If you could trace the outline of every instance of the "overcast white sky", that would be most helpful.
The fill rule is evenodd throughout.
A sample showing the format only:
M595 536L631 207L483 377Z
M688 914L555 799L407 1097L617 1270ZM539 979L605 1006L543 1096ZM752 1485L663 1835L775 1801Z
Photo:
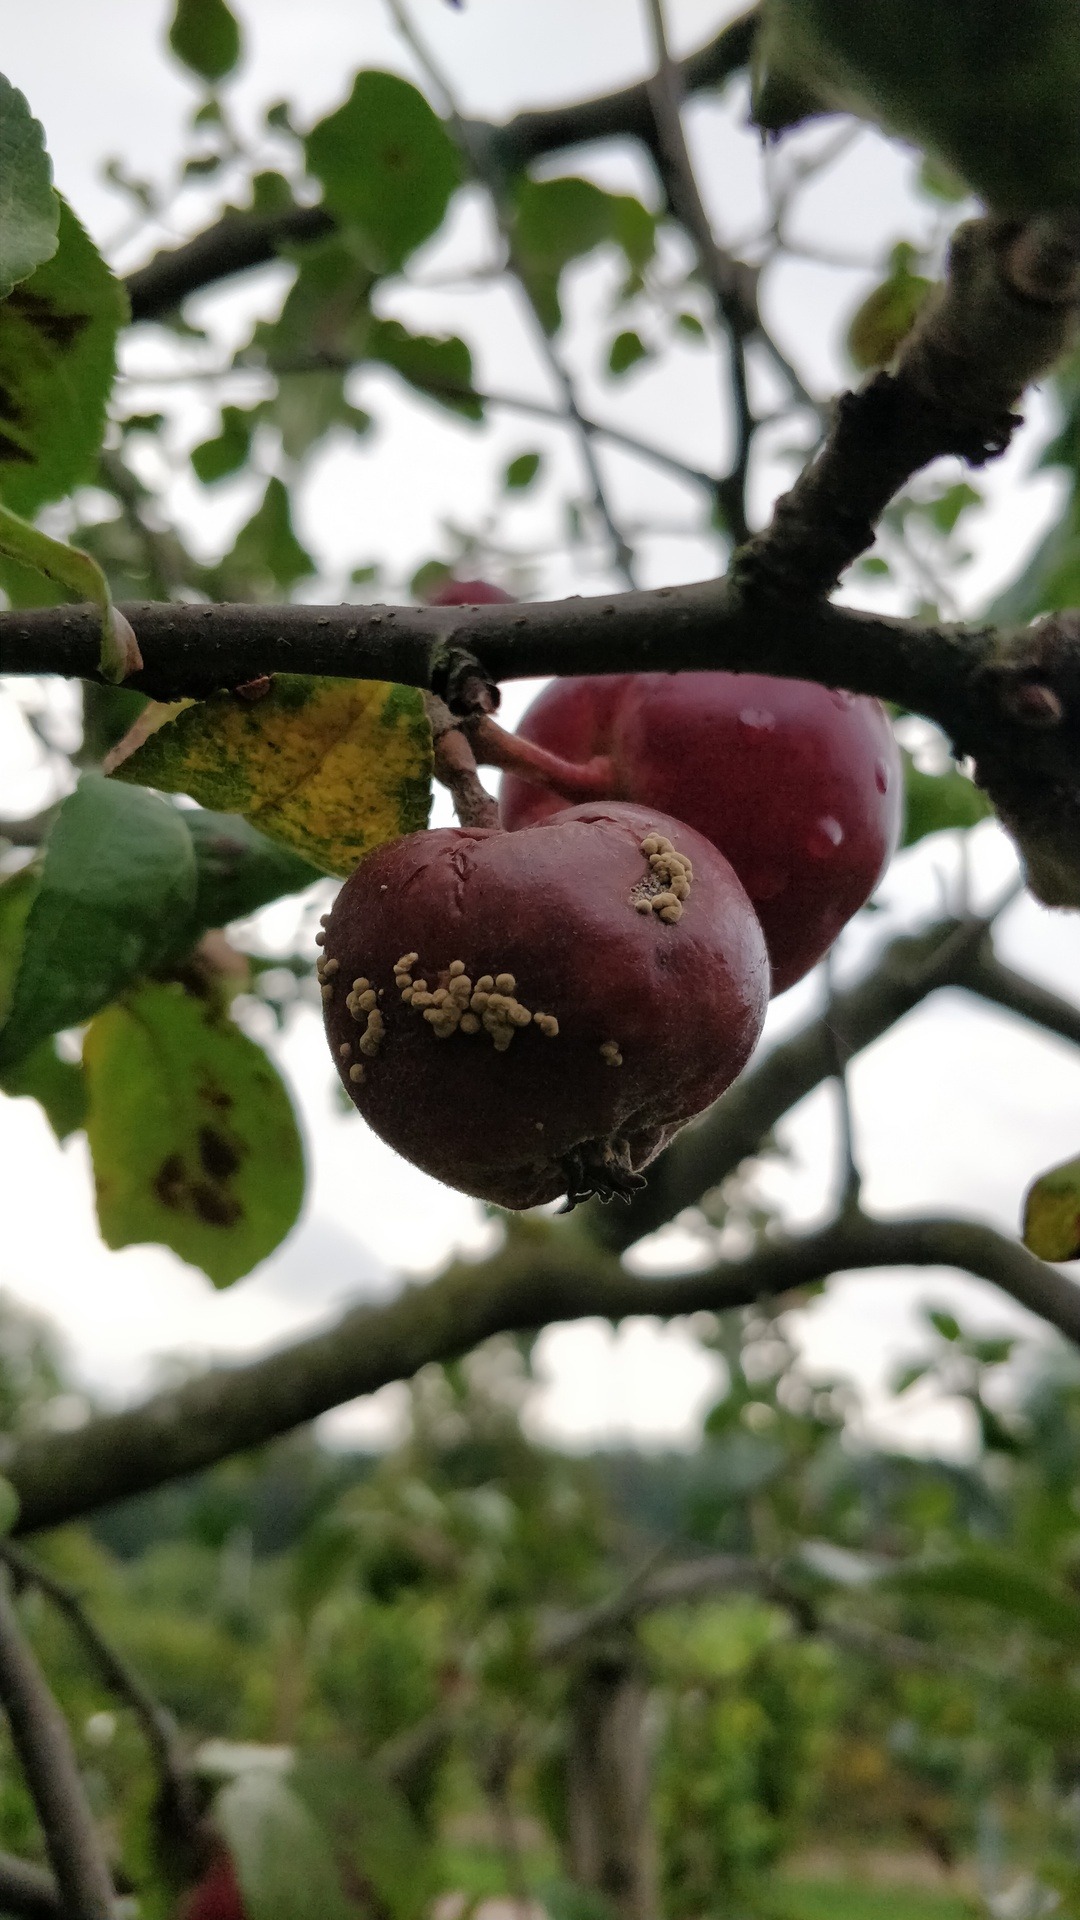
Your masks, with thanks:
M161 1248L107 1253L96 1236L83 1143L57 1148L34 1103L0 1100L0 1165L4 1175L0 1285L60 1323L80 1376L98 1392L128 1396L144 1387L168 1355L250 1352L357 1299L391 1291L397 1274L434 1271L452 1248L482 1251L493 1233L477 1206L410 1169L338 1108L316 1016L303 1013L278 1048L304 1110L314 1177L305 1220L283 1249L254 1276L223 1295ZM957 1209L1014 1231L1022 1192L1033 1173L1077 1150L1080 1133L1080 1053L957 995L945 995L921 1009L855 1063L851 1078L868 1205L883 1211ZM331 577L379 556L406 578L419 561L446 550L443 521L477 526L494 500L504 460L529 447L546 451L548 480L505 521L507 543L526 552L550 539L562 480L577 486L575 456L562 434L504 414L481 435L367 373L355 393L383 423L376 438L328 450L303 492L300 529ZM8 18L3 64L45 124L61 190L122 267L137 264L147 246L124 247L125 205L97 177L102 157L118 153L133 174L166 177L196 90L160 53L167 6L142 0L45 0ZM625 83L646 66L645 7L627 0L472 0L459 12L436 0L417 0L415 14L454 80L464 110L494 117ZM846 270L797 259L770 269L762 293L768 320L811 386L824 394L847 378L839 351L846 319L895 240L928 235L932 216L910 195L911 157L866 131L800 204L797 235L860 263ZM545 1383L532 1413L541 1431L577 1444L634 1437L646 1443L688 1440L716 1382L713 1367L683 1328L632 1322L615 1333L598 1323L548 1330L538 1348ZM248 127L271 99L289 97L302 123L335 105L362 64L412 69L379 0L241 0L249 54L229 98ZM589 409L706 467L724 462L726 431L718 372L690 345L612 389L596 381L586 347L613 282L603 261L572 275L568 353ZM857 1375L883 1421L880 1383L916 1337L916 1302L947 1298L985 1326L1024 1325L1024 1316L989 1288L948 1274L843 1278L794 1322L815 1367ZM1049 412L1036 395L1029 430L988 479L995 505L956 591L963 611L984 605L1055 510L1054 476L1027 477ZM440 290L392 294L386 308L434 330L460 329L475 345L480 385L552 397L511 295ZM764 206L759 148L738 90L692 107L689 127L720 236L739 243L756 230ZM700 577L716 569L716 550L687 528L694 497L641 462L612 452L604 467L622 517L661 516L667 529L640 543L646 584ZM881 892L886 911L845 935L837 963L842 977L888 932L936 911L959 875L957 845L944 836L898 859ZM792 1159L763 1173L761 1186L798 1222L821 1215L834 1158L834 1093L826 1088L803 1104L782 1131ZM1007 913L1000 940L1006 958L1066 993L1080 982L1080 923L1022 900ZM185 479L173 486L172 504L206 552L225 547L258 492L248 480L206 496ZM254 312L271 310L287 271L276 267L199 301L198 316L223 342L241 338ZM45 796L45 775L25 734L0 706L0 812L31 811ZM425 279L487 257L490 230L477 200L466 195L451 234L419 264ZM561 158L557 167L649 193L648 173L631 148ZM979 899L990 899L1014 869L1004 837L989 826L975 834L971 861ZM887 1424L901 1438L963 1443L962 1421L916 1399ZM148 401L171 395L178 446L201 439L217 418L205 392L146 387ZM391 1389L327 1423L338 1435L377 1438L392 1430L399 1400ZM677 47L690 47L738 9L712 0L683 0L669 7ZM609 585L602 562L583 574L558 556L534 568L534 590L547 596ZM790 1030L821 998L818 978L796 989L773 1008L766 1040ZM167 336L147 328L129 350L130 370L166 371L176 351ZM198 227L208 201L200 188L176 203L160 245ZM694 1244L674 1228L634 1258L675 1266ZM769 456L754 476L759 516L790 470ZM262 918L261 938L286 940L298 909L284 902ZM513 688L505 704L512 720L532 689Z

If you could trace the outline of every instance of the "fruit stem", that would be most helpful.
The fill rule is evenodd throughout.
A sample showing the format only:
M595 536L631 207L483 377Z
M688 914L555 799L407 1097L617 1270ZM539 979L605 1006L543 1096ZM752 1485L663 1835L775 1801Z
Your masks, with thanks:
M498 828L499 822L497 802L485 790L479 778L473 749L462 727L443 700L435 694L424 694L425 706L433 737L435 777L450 791L459 824L464 827Z
M478 764L494 766L516 775L531 784L542 786L571 801L582 802L597 798L612 798L616 791L616 774L609 756L595 756L586 762L571 762L505 730L489 715L467 722L467 729Z

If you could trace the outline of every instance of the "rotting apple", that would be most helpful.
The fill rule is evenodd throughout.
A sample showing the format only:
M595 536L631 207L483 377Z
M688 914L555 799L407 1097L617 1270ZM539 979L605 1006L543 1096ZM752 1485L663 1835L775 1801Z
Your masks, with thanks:
M527 710L517 731L523 740L586 771L592 790L658 808L693 827L722 850L746 888L763 928L771 962L774 995L793 985L829 950L843 926L870 896L895 849L901 824L902 775L900 758L887 716L877 700L801 681L751 674L700 672L567 678L550 683ZM558 794L509 772L502 781L499 817L512 831L534 823L565 805Z
M744 889L724 856L702 835L654 810L605 801L566 809L526 830L444 828L408 835L369 853L341 891L321 935L320 977L328 1039L345 1088L375 1132L409 1160L452 1187L508 1208L629 1193L642 1184L641 1172L682 1125L714 1101L738 1075L757 1041L768 997L768 962L761 930Z

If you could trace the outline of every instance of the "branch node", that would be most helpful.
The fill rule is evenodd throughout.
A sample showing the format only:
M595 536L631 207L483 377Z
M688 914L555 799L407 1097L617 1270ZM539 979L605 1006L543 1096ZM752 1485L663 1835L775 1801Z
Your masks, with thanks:
M500 692L497 684L477 657L466 648L450 643L437 654L433 664L431 678L432 691L449 709L451 714L460 718L471 718L494 713L500 704Z

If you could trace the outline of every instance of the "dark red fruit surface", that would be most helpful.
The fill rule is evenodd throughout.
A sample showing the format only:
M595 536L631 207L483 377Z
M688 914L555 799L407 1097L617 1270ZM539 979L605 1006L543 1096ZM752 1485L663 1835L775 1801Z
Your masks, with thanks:
M497 586L483 580L464 581L448 578L437 586L427 597L427 603L432 606L449 606L504 603L513 603L514 596Z
M618 798L659 807L712 840L730 860L755 906L769 949L775 994L792 985L824 955L850 917L866 902L895 849L901 821L902 778L899 754L886 716L878 701L798 681L718 672L571 678L552 682L528 709L518 729L524 738L574 762L609 756L606 790ZM503 783L499 810L504 825L514 830L547 816L563 804L556 795L508 774Z
M233 1862L229 1855L222 1853L194 1888L182 1899L175 1920L248 1920Z
M344 1086L373 1129L406 1158L447 1184L508 1209L631 1190L640 1172L681 1125L716 1099L739 1073L758 1039L768 995L768 962L758 921L732 868L711 842L653 810L603 801L569 809L523 832L456 828L415 833L372 851L342 889L324 930L320 971L328 1037Z

